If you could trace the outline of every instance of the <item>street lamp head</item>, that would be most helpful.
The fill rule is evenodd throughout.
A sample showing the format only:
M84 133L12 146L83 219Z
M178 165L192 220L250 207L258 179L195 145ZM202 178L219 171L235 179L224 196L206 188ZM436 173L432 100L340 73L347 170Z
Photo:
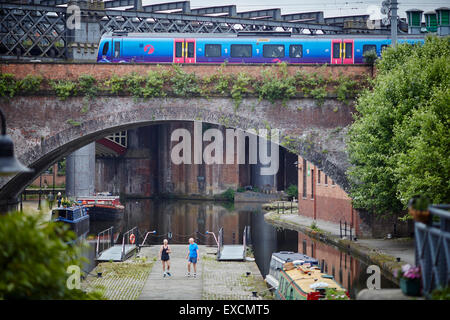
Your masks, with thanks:
M0 112L2 127L2 134L0 137L0 176L4 176L13 175L17 173L22 173L31 172L33 171L20 163L14 155L14 147L12 139L6 134L6 122L5 117L2 110L0 108Z

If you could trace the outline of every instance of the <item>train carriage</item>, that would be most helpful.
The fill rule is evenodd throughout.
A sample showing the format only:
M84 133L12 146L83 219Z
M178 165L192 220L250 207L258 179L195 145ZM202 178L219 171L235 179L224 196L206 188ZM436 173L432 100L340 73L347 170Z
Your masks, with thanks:
M192 64L225 63L257 64L285 62L291 64L364 64L363 54L367 51L374 50L380 57L382 50L390 45L390 39L385 36L371 36L367 35L355 36L332 36L328 35L312 36L292 36L288 33L275 33L259 34L255 33L235 34L175 34L115 32L104 34L100 40L97 61L107 63L183 63ZM408 35L399 38L398 43L407 42L411 44L424 41L423 36Z

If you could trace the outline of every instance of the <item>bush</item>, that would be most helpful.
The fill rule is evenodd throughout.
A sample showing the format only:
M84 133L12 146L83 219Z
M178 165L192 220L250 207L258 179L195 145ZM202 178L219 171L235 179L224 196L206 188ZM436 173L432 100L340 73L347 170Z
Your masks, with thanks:
M230 188L229 187L226 191L221 194L221 196L227 199L227 201L234 201L235 194L235 190L234 190Z
M4 215L0 215L0 243L1 247L0 254L0 299L97 299L102 297L97 293L86 293L77 289L69 290L66 284L69 275L66 271L68 266L73 265L81 266L81 262L78 258L79 248L66 243L73 240L75 235L64 226L53 223L42 223L42 216L35 216L27 215L17 212Z
M291 185L287 188L286 192L289 198L290 199L297 198L298 196L298 187L295 185Z
M77 94L76 83L69 81L59 80L61 81L51 81L50 84L53 90L55 90L58 97L62 100L66 100L69 96Z

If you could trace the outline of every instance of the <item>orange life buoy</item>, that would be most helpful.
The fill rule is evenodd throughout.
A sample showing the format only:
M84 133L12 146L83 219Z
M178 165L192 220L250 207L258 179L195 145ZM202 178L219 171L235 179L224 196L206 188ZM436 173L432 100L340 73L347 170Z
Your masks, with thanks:
M133 234L132 233L129 237L130 243L133 244L135 243L135 235Z

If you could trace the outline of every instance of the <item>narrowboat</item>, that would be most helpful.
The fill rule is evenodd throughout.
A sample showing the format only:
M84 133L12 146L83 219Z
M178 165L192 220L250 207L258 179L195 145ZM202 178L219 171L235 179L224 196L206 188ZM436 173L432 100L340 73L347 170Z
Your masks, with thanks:
M74 206L72 207L60 207L52 210L52 221L65 223L65 224L69 225L70 229L76 234L77 238L87 234L89 230L89 216L87 210L84 206Z
M300 253L296 253L289 251L282 251L278 252L273 252L270 263L269 272L265 279L270 288L274 289L274 290L278 289L279 278L280 276L280 272L283 268L284 264L288 262L292 262L296 266L307 264L314 266L318 266L318 260L316 259Z
M294 266L293 263L286 263L280 272L279 285L275 295L277 299L284 300L349 300L348 292L337 282L335 280L333 276L324 273L320 271L319 267L315 266L307 266L306 264L299 266Z
M123 215L124 211L124 206L120 203L119 196L115 196L107 195L100 194L95 196L87 197L78 197L77 202L81 204L87 208L91 221L107 221L121 219Z

